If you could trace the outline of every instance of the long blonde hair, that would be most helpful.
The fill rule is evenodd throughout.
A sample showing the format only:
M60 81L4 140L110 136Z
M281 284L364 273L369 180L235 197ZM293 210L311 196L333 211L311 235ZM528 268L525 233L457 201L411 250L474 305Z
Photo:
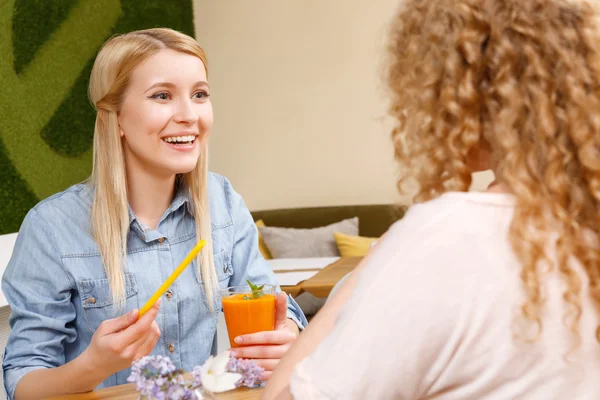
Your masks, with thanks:
M132 72L139 64L162 49L169 49L199 57L207 69L207 61L204 51L193 38L171 29L157 28L137 31L113 37L104 44L95 61L91 74L89 89L89 97L97 112L94 135L93 152L93 170L89 182L94 189L94 196L91 215L92 232L98 245L115 304L123 304L125 297L124 264L126 260L127 238L130 223L124 155L119 130L118 115ZM195 219L197 239L203 238L207 243L197 259L197 275L203 279L207 303L212 309L215 293L216 276L213 257L207 183L208 179L208 152L205 146L195 168L190 172L183 175L181 180L190 195L191 209Z
M470 152L482 145L491 149L497 177L515 195L517 204L510 230L511 244L522 265L521 277L527 298L521 308L523 316L538 326L538 335L542 327L541 266L550 259L544 250L551 231L559 234L557 243L558 267L568 286L563 298L569 306L565 321L578 340L581 312L581 280L571 267L573 258L581 263L589 279L589 292L596 307L596 312L600 312L600 252L596 243L600 233L600 69L598 54L600 43L597 31L595 10L587 3L562 0L405 0L393 22L389 52L391 60L387 76L392 95L390 113L398 120L392 135L402 177L398 184L401 191L408 189L407 181L419 182L415 201L427 201L447 191L467 191L471 182L471 172L467 165ZM600 341L600 328L595 337Z

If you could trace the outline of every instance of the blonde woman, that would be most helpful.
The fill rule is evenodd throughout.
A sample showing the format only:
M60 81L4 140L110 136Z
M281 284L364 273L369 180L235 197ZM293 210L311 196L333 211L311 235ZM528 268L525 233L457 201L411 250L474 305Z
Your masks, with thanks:
M409 180L420 184L415 204L403 219L394 225L360 268L321 311L279 365L267 388L267 399L600 399L600 246L600 46L594 10L584 1L538 0L404 0L393 22L390 49L392 58L388 78L392 92L391 113L398 121L393 133L396 156L402 168L401 191ZM485 193L468 192L472 171L493 168L497 179Z
M11 398L34 399L126 383L132 361L149 353L170 356L176 366L188 371L205 361L216 349L217 312L220 308L218 288L244 284L246 280L275 284L274 276L258 252L256 227L243 201L224 177L209 173L207 144L213 121L205 54L194 39L170 29L150 29L113 37L100 50L92 70L89 94L97 113L94 140L93 173L88 183L76 185L39 203L24 220L11 261L3 277L2 287L11 307L11 331L3 363L6 390ZM254 344L251 356L270 373L306 321L296 304L281 292L277 300L277 330L244 337L243 344ZM155 308L139 319L138 310L201 238L208 243L194 264L186 269Z

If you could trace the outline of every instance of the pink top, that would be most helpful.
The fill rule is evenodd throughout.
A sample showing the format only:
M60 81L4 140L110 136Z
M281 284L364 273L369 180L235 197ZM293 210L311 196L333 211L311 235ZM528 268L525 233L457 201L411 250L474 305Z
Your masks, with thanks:
M578 264L573 266L582 279L580 335L581 342L577 350L569 353L575 343L573 334L563 323L566 307L562 298L566 285L556 268L543 277L543 291L546 301L543 314L543 331L537 341L529 344L513 337L532 325L523 324L519 308L525 298L519 274L521 270L508 241L508 231L514 208L514 199L511 195L492 193L448 193L435 200L411 208L404 218L395 224L374 251L350 300L343 310L333 331L315 351L297 366L291 380L291 392L296 399L600 399L600 345L594 338L600 320L587 292L588 281Z

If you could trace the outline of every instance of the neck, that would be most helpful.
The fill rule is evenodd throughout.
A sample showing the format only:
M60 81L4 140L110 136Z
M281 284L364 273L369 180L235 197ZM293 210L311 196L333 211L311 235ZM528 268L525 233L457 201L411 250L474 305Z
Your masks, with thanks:
M486 190L486 192L499 193L510 193L510 191L507 186L503 183L495 179L494 181L490 183L490 184Z
M136 216L143 224L152 229L156 229L162 215L172 202L175 192L175 176L156 176L142 170L136 170L134 171L127 169L128 195L128 200L131 208Z

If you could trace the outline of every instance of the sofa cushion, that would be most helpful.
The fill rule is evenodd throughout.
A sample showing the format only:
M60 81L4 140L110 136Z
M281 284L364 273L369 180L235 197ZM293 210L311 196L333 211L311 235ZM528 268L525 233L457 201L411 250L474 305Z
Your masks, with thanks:
M369 251L371 247L379 238L366 237L349 235L335 231L334 236L339 252L342 257L361 257L366 255Z
M350 235L358 235L358 218L354 217L321 227L309 229L286 228L266 226L258 228L261 233L268 248L271 254L275 258L293 258L316 257L331 257L340 255L334 238L334 232L341 232Z
M258 244L259 250L265 260L268 260L273 258L268 248L260 231L259 229L258 232ZM255 222L257 228L264 227L265 225L263 221L264 220L259 220Z
M302 228L312 228L324 226L347 218L358 217L360 221L359 231L359 235L370 237L378 237L384 234L392 224L402 217L407 207L390 204L378 204L376 205L354 205L299 208L275 209L268 210L252 211L252 215L255 221L259 220L263 220L266 226L273 227Z

